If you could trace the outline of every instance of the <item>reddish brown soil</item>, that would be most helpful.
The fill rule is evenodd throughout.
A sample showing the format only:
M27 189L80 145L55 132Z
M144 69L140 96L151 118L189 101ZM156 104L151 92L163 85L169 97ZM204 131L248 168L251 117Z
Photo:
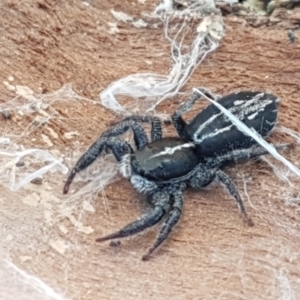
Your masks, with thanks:
M95 231L88 235L74 230L74 226L65 218L58 215L51 216L57 223L44 224L43 210L40 206L27 208L20 200L32 192L27 189L15 193L2 186L5 201L0 202L1 211L14 212L21 210L20 214L12 214L8 228L16 240L8 242L10 256L17 265L40 278L69 299L279 299L295 299L300 297L300 268L299 264L300 224L299 206L287 206L288 197L298 197L299 189L294 190L285 182L279 180L265 162L258 162L239 166L229 170L255 223L252 229L244 225L231 198L218 186L202 192L187 191L183 217L173 234L149 262L143 262L139 259L154 240L156 232L150 231L136 238L124 240L119 248L109 247L107 243L95 245L94 238L119 228L141 214L141 206L133 189L124 179L105 188L106 200L100 194L92 201L95 213L85 213L85 217L81 219L85 226L91 226ZM58 1L40 0L2 0L0 7L0 103L7 102L16 95L2 84L10 75L14 77L13 84L28 86L35 92L52 93L71 81L75 91L80 95L98 101L100 92L112 82L124 76L139 72L158 71L165 75L170 67L169 48L161 29L135 28L124 23L118 23L120 33L110 34L108 22L117 22L110 12L112 8L138 18L142 12L153 11L157 1L146 1L144 5L138 1L90 1L90 7L77 0ZM300 44L289 42L285 29L276 26L252 28L242 19L228 15L224 20L226 27L226 35L217 51L208 57L193 75L185 90L199 85L211 88L214 93L222 94L245 89L271 91L281 98L280 123L296 131L300 128L299 114ZM58 101L53 106L61 116L57 119L52 119L46 126L37 128L19 143L27 147L49 148L41 138L41 134L49 134L48 125L60 136L52 140L54 149L59 149L61 153L67 153L76 147L83 151L116 117L99 105L92 105L87 102ZM21 117L15 113L11 120L1 120L1 136L8 133L21 134L35 116ZM62 200L61 191L65 176L55 173L45 178L55 196ZM285 153L286 157L299 165L299 147ZM160 111L173 112L178 104L168 100L159 107ZM52 245L51 240L63 240L69 246L60 253ZM81 134L69 140L64 137L65 132L77 131ZM276 135L273 140L291 141L286 136ZM69 231L65 234L57 229L62 223ZM247 181L247 192L252 202L247 201L243 178Z

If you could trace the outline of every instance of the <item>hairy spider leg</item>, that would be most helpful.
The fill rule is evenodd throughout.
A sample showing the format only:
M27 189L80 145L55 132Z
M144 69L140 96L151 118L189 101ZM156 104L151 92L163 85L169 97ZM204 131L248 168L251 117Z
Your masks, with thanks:
M148 116L150 115L145 116L133 115L135 116L130 116L124 119L123 121L131 120L136 122L143 123L151 123L151 142L155 141L162 138L163 137L161 121L158 117L152 116ZM170 123L170 121L165 121L165 123Z
M190 138L185 136L185 132L184 130L187 124L182 118L183 114L189 111L196 102L198 100L203 96L196 91L195 91L189 99L184 103L178 107L178 108L172 116L172 121L175 128L178 134L181 138L187 139L189 140ZM213 99L215 99L215 95L214 97L209 90L204 88L198 88L198 90L199 90L209 97Z
M256 158L260 156L270 154L266 149L259 145L257 145L250 148L246 149L233 150L225 154L218 156L210 158L206 158L205 161L208 166L208 167L213 168L218 167L226 162L230 162L244 160L254 158ZM290 145L286 144L282 144L284 145L274 145L275 149L280 150L284 150Z
M247 222L250 226L254 225L250 217L248 217L247 213L244 206L243 202L230 177L222 171L217 169L218 166L212 168L206 164L200 163L195 169L196 172L194 174L189 180L189 185L194 188L200 189L206 186L217 179L221 183L222 183L227 190L234 198L240 211Z
M149 142L145 131L143 127L138 123L132 120L128 120L124 121L124 120L110 128L103 133L102 134L100 138L107 137L107 138L114 137L118 136L126 132L131 128L133 132L135 144L138 150L139 149L140 149Z
M151 141L154 141L158 139L162 138L162 131L161 122L158 117L148 116L131 116L124 119L119 123L102 133L101 137L114 137L122 134L126 132L130 129L133 131L135 144L138 150L140 149L148 143L148 138L145 130L140 123L151 123Z
M100 238L96 239L96 242L100 242L112 239L121 238L127 237L138 233L148 228L153 226L159 222L168 210L170 205L169 202L170 197L167 193L163 192L159 192L154 194L151 202L154 206L153 210L143 216L137 220L129 224L123 228L116 232Z
M171 118L172 118L173 125L175 128L175 129L180 137L186 139L185 132L184 130L187 124L183 119L182 116L185 112L189 111L196 101L201 98L201 95L198 93L196 92L192 94L191 98L180 106L179 107L172 116Z
M221 170L217 170L215 174L216 174L216 177L219 181L234 198L242 215L243 215L245 221L249 226L253 226L254 224L251 218L247 214L243 201L240 196L230 177L225 173Z
M206 160L209 168L213 168L218 167L225 162L235 161L254 158L265 155L270 153L264 148L258 145L247 149L234 150L230 152L220 156L213 158L209 158ZM215 174L217 178L224 186L230 194L234 197L240 211L244 217L244 219L248 224L250 226L254 226L253 222L250 217L248 217L247 213L242 200L230 177L227 174L220 170L217 170ZM275 145L274 147L278 150L282 150L288 147L290 145Z
M131 146L126 142L118 139L114 139L105 137L101 137L93 144L90 147L79 159L74 167L71 171L64 186L63 191L64 194L68 193L71 184L74 178L77 173L83 170L93 163L106 147L111 150L119 163L124 155L133 153Z
M171 195L174 197L174 202L166 220L163 225L159 234L155 242L152 246L142 258L143 261L148 260L153 251L158 247L167 239L173 228L176 224L180 218L182 210L183 202L183 198L182 191L178 190Z

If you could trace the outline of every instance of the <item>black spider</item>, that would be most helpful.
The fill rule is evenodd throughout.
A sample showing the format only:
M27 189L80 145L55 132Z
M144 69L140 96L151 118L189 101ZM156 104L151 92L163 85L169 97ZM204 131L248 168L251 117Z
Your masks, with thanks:
M167 215L155 243L142 258L144 260L148 259L150 255L168 236L181 215L183 203L183 190L188 187L202 188L214 181L219 181L234 198L244 219L249 225L253 225L252 220L247 214L242 200L230 177L220 169L226 164L254 158L267 154L266 150L260 146L250 137L239 131L225 115L215 105L210 105L203 110L188 124L182 119L182 115L191 109L194 103L201 97L196 91L189 100L178 108L172 116L172 122L177 132L180 137L162 137L161 121L155 116L130 116L106 131L99 138L82 156L71 171L63 190L64 194L68 192L71 183L75 175L95 161L97 157L107 149L111 150L120 164L120 171L123 176L128 179L137 191L148 195L153 209L139 219L131 223L115 233L97 239L98 242L113 239L122 238L136 234L154 225ZM247 91L231 94L218 100L218 102L245 123L248 127L253 128L263 137L267 137L275 125L277 118L279 99L271 94ZM114 137L125 133L129 129L133 130L136 151L134 151L128 143ZM150 143L141 123L152 123ZM278 150L284 146L276 146Z

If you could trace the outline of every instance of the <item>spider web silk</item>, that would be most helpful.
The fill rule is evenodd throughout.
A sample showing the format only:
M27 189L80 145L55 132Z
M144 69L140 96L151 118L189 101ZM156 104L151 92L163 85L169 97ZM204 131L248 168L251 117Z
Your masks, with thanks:
M156 9L151 18L160 20L164 26L165 37L170 43L172 63L170 74L165 75L150 73L141 73L133 74L114 82L100 94L101 103L106 107L124 116L127 116L133 113L118 101L117 96L128 96L138 102L142 102L143 110L139 113L155 113L155 108L164 100L175 96L187 82L194 71L203 61L207 56L217 48L224 34L222 19L220 12L215 6L214 1L202 0L204 1L195 1L180 11L172 9L172 1L163 1ZM189 35L193 36L193 42L186 41L187 29L190 23L190 18L195 18L195 22L199 25ZM189 51L185 51L186 47Z

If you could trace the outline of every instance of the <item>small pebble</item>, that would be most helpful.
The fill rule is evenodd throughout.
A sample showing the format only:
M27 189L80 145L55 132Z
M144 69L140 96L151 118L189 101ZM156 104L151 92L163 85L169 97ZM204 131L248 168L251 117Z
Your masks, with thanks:
M294 43L295 42L297 38L295 34L292 30L288 30L287 35L288 33L288 37L291 43Z
M118 241L111 241L109 245L109 246L114 247L118 247L122 244L121 243L118 239Z
M12 113L10 111L6 110L5 111L1 111L1 116L2 114L3 119L7 120L11 119L12 115Z
M20 161L16 163L16 167L21 167L25 166L25 163L22 161Z
M43 181L43 178L39 177L35 178L30 182L33 184L37 185L41 185Z

